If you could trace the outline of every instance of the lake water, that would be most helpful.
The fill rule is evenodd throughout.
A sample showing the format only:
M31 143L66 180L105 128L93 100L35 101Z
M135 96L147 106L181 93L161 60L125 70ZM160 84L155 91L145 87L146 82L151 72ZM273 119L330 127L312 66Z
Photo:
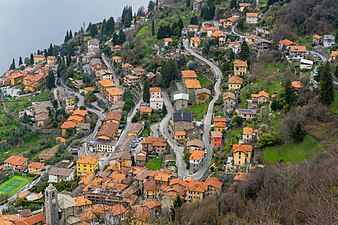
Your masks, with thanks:
M122 12L124 6L129 5L133 6L133 14L143 4L146 8L149 0L0 0L0 77L9 67L14 57L17 65L19 57L25 58L38 49L44 49L49 47L50 43L59 44L63 42L67 30L78 31L84 23L87 27L90 22L99 22L106 18L113 16L116 22L117 17L121 16Z

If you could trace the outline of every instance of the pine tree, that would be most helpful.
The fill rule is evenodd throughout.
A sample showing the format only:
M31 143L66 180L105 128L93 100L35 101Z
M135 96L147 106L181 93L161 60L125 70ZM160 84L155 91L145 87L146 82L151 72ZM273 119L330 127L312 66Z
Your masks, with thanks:
M239 55L240 59L247 61L248 61L248 60L250 56L250 51L249 47L245 41L242 44L240 53Z
M186 0L186 7L189 8L191 4L191 0Z
M113 34L113 33L115 30L115 22L113 17L110 17L107 21L106 28L107 26L107 30L109 34Z
M237 0L231 0L230 3L230 8L232 9L237 7Z
M148 6L148 12L154 11L155 5L156 5L153 1L149 1Z
M179 208L183 205L183 200L179 194L174 201L172 206L171 209L172 215L171 213L172 217L172 221L175 221L176 211Z
M190 24L194 25L198 25L198 19L196 15L192 16L190 20Z
M154 37L155 33L155 27L154 20L152 20L152 34Z
M122 44L126 41L126 36L122 29L119 31L118 38L119 36L119 43Z
M46 86L49 90L50 89L57 87L55 85L55 77L53 72L51 71L49 71L46 81Z
M66 35L64 41L65 43L68 42L69 38L69 34L67 30Z
M319 71L320 81L320 99L322 103L326 105L330 105L334 100L334 93L333 80L332 75L330 71L330 66L327 62L324 66L323 64L322 67Z
M69 39L72 39L73 37L72 30L70 30L69 35Z
M94 37L98 34L98 30L96 24L93 24L91 27L90 32L92 37Z
M143 93L143 101L147 103L149 103L150 99L149 83L147 80L146 80L144 84Z
M27 114L26 111L24 113L22 122L24 123L28 123L30 120L30 119Z
M19 66L23 64L22 57L19 57L19 65L18 63Z
M170 86L171 82L177 79L178 73L178 71L176 63L174 60L171 59L164 63L164 64L161 69L162 81L162 87L167 88Z
M30 55L30 64L33 65L34 63L34 56L32 52Z
M295 100L295 95L294 91L295 92L291 85L291 81L289 80L288 80L285 85L285 89L284 96L285 101L288 105L288 109L292 106Z
M11 70L14 70L16 68L15 63L15 59L13 57L12 63L10 67Z
M184 27L183 20L180 18L178 21L178 26L181 31Z
M297 141L298 143L303 141L305 134L302 128L302 124L299 122L297 122L296 126L293 131L292 133L292 137L296 143Z

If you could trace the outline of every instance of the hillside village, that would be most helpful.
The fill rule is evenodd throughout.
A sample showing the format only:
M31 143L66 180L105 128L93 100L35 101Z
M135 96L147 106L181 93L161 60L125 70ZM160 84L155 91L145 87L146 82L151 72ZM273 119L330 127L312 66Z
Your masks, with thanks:
M34 53L16 68L14 62L1 79L1 102L0 147L5 150L1 155L0 180L1 224L82 224L174 224L184 217L179 212L182 208L199 205L211 198L220 199L224 193L238 193L262 171L273 164L293 164L311 161L318 154L336 155L338 99L337 34L332 32L308 34L304 39L275 38L270 16L283 4L279 2L266 6L267 1L234 1L189 0L185 1L150 1L147 9L141 8L133 15L128 6L118 20L110 18L73 34L67 31L64 44L60 46L51 45L48 49ZM325 137L319 133L320 123L325 123ZM31 131L33 135L17 140ZM334 224L335 217L331 220L325 224ZM221 224L213 221L204 224Z

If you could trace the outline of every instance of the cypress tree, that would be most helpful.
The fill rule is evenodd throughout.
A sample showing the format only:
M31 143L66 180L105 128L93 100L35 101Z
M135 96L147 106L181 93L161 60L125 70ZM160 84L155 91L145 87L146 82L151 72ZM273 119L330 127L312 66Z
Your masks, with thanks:
M249 47L245 41L244 41L241 47L241 50L239 55L240 59L248 61L247 60L249 59L250 55L250 51Z
M23 64L22 57L19 57L19 66Z
M155 33L155 29L154 20L152 20L152 34L154 37Z
M149 103L150 99L149 83L147 80L146 80L144 84L143 93L143 101L147 103Z
M302 124L299 122L297 122L296 126L293 131L292 133L292 137L296 143L297 141L298 143L303 141L305 134L302 128Z
M288 80L285 85L285 87L284 98L287 104L289 109L294 102L295 100L295 95L294 90L291 85L291 81L289 80Z
M69 39L72 39L73 37L72 30L70 30L69 35Z
M334 93L333 80L332 75L330 71L330 67L328 63L324 64L326 65L322 65L322 67L319 71L320 79L320 99L322 103L326 105L330 105L334 100Z
M12 63L10 67L11 70L14 70L16 68L15 65L15 59L13 57Z
M49 71L46 81L46 87L49 89L55 88L55 77L53 72L51 71Z
M189 8L191 4L191 0L186 0L186 4L187 8Z
M33 65L34 63L34 56L32 52L30 55L30 64Z

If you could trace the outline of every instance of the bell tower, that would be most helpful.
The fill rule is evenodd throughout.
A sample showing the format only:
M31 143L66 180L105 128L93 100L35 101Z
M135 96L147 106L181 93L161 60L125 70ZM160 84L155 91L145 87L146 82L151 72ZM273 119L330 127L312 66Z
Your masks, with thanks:
M46 224L51 225L60 225L59 214L57 196L57 190L52 184L48 184L50 185L45 189L45 206Z

